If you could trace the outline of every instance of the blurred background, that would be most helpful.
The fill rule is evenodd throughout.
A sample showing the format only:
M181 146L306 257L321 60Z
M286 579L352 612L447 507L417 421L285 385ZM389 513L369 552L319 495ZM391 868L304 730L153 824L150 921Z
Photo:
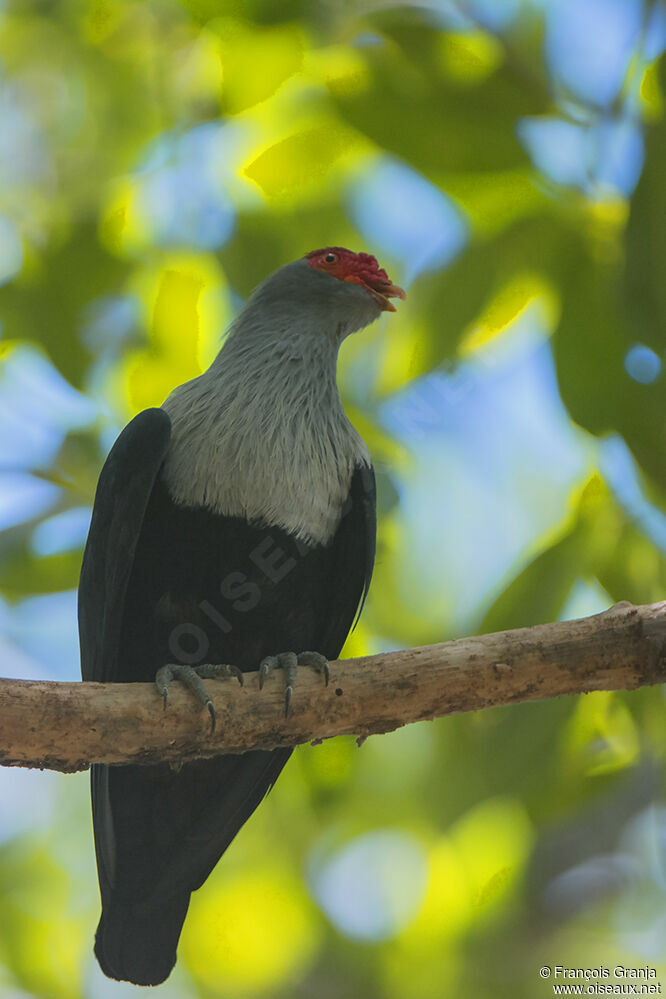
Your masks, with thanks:
M75 591L96 479L109 446L126 420L210 363L227 323L256 284L275 268L319 246L338 244L373 252L409 295L395 313L344 344L339 381L348 413L371 447L378 471L380 522L378 565L363 619L346 648L348 656L595 613L619 599L646 602L666 598L666 130L663 59L666 13L663 4L638 0L427 0L417 5L359 0L20 0L4 0L0 19L0 673L23 678L78 679ZM192 904L165 997L432 999L453 996L518 999L552 995L539 966L651 965L666 980L666 705L661 687L503 708L416 725L357 746L351 737L301 749ZM87 776L0 769L0 997L121 997L135 990L103 979L91 952L98 907Z

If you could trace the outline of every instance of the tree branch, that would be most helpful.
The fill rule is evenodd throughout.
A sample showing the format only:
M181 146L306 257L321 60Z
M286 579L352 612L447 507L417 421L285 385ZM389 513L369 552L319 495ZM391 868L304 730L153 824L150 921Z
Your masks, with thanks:
M597 690L631 689L666 681L666 601L641 607L623 603L592 617L461 639L431 646L333 663L328 688L313 671L302 669L292 703L292 717L285 719L283 677L273 673L260 693L256 673L246 675L243 689L233 680L206 681L217 713L217 730L211 734L209 718L179 684L173 684L165 712L153 684L69 683L0 679L0 765L55 769L64 773L87 769L92 762L150 764L162 761L178 762L253 749L293 745L343 734L366 735L387 732L411 722L501 705Z

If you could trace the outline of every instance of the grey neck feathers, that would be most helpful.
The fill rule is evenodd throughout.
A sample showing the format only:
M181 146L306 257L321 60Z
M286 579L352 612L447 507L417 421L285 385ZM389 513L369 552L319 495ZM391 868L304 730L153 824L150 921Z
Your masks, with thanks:
M306 542L322 544L330 540L337 527L356 464L371 463L366 446L345 415L336 384L338 336L283 329L271 334L246 321L242 327L237 323L211 367L199 377L177 388L163 404L172 421L172 437L164 469L165 482L174 501L189 506L204 506L217 513L245 518L250 522L278 526Z

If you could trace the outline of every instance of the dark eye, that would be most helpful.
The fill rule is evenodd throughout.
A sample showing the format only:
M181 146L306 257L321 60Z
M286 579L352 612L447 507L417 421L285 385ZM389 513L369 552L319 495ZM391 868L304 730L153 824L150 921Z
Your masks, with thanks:
M337 261L337 255L332 252L328 252L324 257L324 262L329 263L333 263Z

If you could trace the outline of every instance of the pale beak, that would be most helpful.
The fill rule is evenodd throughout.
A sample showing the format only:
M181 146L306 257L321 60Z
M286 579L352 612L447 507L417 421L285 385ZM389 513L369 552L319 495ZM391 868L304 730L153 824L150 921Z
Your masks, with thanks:
M396 311L395 305L388 299L395 297L403 300L407 297L405 291L400 287L389 283L379 282L369 287L381 306L382 310L389 311Z
M407 297L405 291L400 287L392 284L388 281L381 279L373 280L371 284L369 278L364 280L355 275L348 275L344 280L361 285L373 296L382 311L396 311L395 307L390 300L393 296L404 300Z

